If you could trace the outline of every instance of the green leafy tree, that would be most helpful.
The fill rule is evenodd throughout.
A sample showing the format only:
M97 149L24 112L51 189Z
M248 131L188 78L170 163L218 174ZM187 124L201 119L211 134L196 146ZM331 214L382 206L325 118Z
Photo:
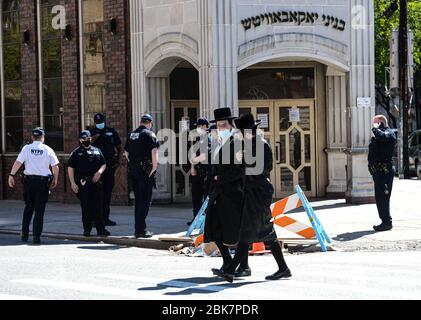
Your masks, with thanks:
M384 13L392 1L390 0L374 0L375 12L375 39L376 67L376 83L384 85L385 83L385 67L388 67L390 63L390 37L393 30L399 28L399 10L394 13L390 18L386 17ZM414 39L414 60L415 66L414 73L417 74L417 79L421 73L421 0L408 0L408 18L409 28L413 31Z

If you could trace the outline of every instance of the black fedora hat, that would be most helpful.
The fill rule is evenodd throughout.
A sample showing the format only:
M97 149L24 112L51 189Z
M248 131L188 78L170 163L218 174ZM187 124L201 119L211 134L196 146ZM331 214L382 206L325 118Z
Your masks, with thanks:
M235 119L236 117L231 115L231 109L227 107L223 107L225 108L219 108L214 110L214 120L210 121L211 123L215 123L215 122L224 120Z
M259 126L262 121L260 120L255 121L255 120L252 114L250 113L243 115L239 118L235 120L234 120L236 128L241 130L248 129L255 129Z

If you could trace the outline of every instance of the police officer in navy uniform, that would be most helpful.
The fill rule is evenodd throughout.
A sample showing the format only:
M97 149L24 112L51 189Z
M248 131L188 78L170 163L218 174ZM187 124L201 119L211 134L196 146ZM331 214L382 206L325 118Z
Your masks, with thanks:
M23 179L25 208L23 213L22 230L21 238L23 242L27 242L29 237L29 227L35 210L35 214L33 224L33 240L34 244L40 244L40 239L43 228L43 219L47 201L49 197L50 189L54 189L57 185L59 170L58 166L59 162L55 153L51 148L44 144L45 138L45 131L39 127L32 130L32 144L24 146L13 166L8 181L10 188L15 188L15 176L23 164L25 167ZM53 169L51 174L50 167Z
M92 136L92 145L100 149L105 157L107 167L105 171L102 175L102 182L104 191L103 204L103 217L106 226L115 226L116 222L110 220L110 206L112 193L115 183L115 173L116 169L120 164L123 151L120 138L117 132L112 128L106 126L106 119L104 115L99 113L94 116L95 128L91 129L90 132Z
M111 234L106 230L102 214L103 210L103 186L101 178L106 169L106 161L100 149L92 146L91 136L90 131L86 130L81 132L80 137L80 146L71 153L68 163L68 174L72 189L79 199L81 203L82 215L82 219L84 231L83 235L88 238L91 234L93 221L97 232L97 236L107 236Z
M376 203L379 215L382 222L381 224L373 227L375 231L386 231L392 229L392 218L390 214L390 200L395 172L393 161L394 150L396 142L396 134L388 127L388 123L386 117L382 115L378 115L373 118L373 126L372 131L374 135L369 145L368 163L369 171L373 177L375 188L375 193Z
M129 163L129 177L131 178L133 189L135 196L135 238L148 238L152 237L153 233L146 230L146 220L151 202L152 196L152 190L155 184L155 175L158 163L158 150L159 144L155 135L152 131L153 119L148 113L141 117L141 124L136 130L129 134L127 140L125 148L126 153Z
M187 225L191 225L198 213L208 193L208 183L207 179L210 169L210 164L208 163L210 146L210 138L208 135L208 131L209 121L205 118L199 118L196 123L196 136L195 141L198 149L191 161L191 186L193 210L193 217L192 221L188 222Z

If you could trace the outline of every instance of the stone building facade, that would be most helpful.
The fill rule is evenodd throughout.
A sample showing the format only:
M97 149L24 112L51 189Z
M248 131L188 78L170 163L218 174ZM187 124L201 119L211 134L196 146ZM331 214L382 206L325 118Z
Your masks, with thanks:
M304 0L299 3L291 0L62 0L53 1L5 0L2 10L1 58L2 144L0 167L2 175L1 196L6 199L20 198L19 190L10 191L5 184L7 174L19 148L29 136L30 128L40 124L54 134L54 143L62 161L62 173L66 168L68 153L77 145L77 131L92 124L92 114L98 111L105 111L110 125L116 128L124 140L128 131L138 126L141 115L147 111L156 118L155 129L172 128L179 134L180 123L187 122L191 126L200 115L212 118L214 108L230 107L235 115L251 112L262 121L262 128L273 149L275 162L272 178L277 199L292 193L295 184L300 184L309 197L345 196L348 202L363 203L373 201L373 185L367 169L367 157L371 118L374 114L375 97L374 86L374 8L371 0ZM154 196L155 201L169 202L188 201L190 194L189 165L177 164L160 166L158 176L158 191ZM54 5L64 6L67 24L73 36L67 40L65 30L49 30L43 23L57 16L51 13ZM124 165L117 173L118 179L114 203L127 203L130 197L126 169ZM61 201L73 201L67 179L62 174L59 188L52 198ZM19 47L21 67L17 76L6 67L16 63L8 48ZM10 24L16 15L18 11L19 27L17 35L10 34ZM48 91L58 81L61 85L59 94ZM24 30L29 30L29 44L23 43ZM18 115L9 111L16 106L20 109ZM17 83L19 94L13 93Z

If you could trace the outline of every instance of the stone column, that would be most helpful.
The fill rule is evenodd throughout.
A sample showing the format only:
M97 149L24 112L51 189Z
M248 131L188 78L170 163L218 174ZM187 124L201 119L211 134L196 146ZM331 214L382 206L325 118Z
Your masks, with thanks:
M157 133L160 129L169 128L167 121L167 117L169 120L168 91L167 92L168 84L168 77L148 77L146 81L147 93L146 97L147 101L148 110L154 119L154 132ZM171 164L166 165L159 165L156 178L157 184L157 190L153 194L153 199L162 202L171 202ZM164 149L159 149L158 157L163 157Z
M346 75L343 73L332 70L329 66L326 77L326 92L327 114L327 143L328 173L328 185L326 191L330 196L343 196L346 191L347 184L346 179L347 156L344 152L347 146L347 124L346 105L347 101L346 90Z
M371 119L374 114L375 103L374 54L374 6L372 1L368 0L350 0L351 23L350 34L351 44L350 51L351 61L351 70L349 76L349 116L348 121L349 125L348 136L347 163L347 175L348 183L346 197L348 203L370 203L374 201L374 189L372 179L368 171L367 164L368 146L371 135ZM370 98L370 107L357 106L357 101L359 97L363 97Z
M213 117L213 109L223 107L228 107L232 108L234 114L238 114L238 85L237 74L236 7L236 1L218 0L209 1L205 0L199 0L200 24L201 33L200 36L200 68L199 72L200 84L201 113L212 119Z

